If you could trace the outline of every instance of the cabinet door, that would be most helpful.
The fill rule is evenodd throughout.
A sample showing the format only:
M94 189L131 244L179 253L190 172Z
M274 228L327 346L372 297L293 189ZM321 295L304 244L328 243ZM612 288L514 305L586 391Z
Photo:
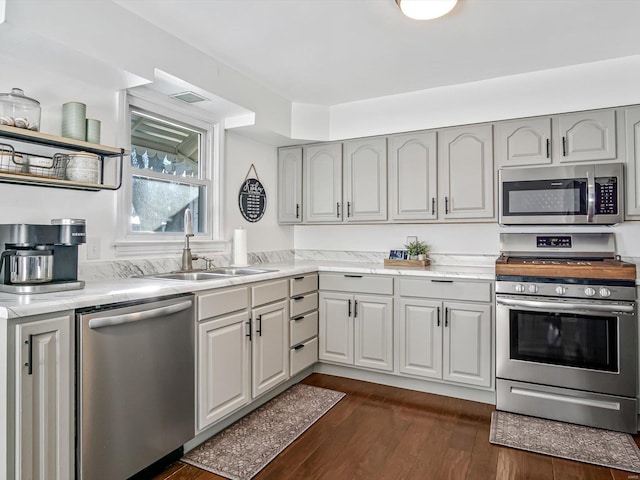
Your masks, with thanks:
M321 360L353 365L354 361L353 322L352 312L354 299L352 295L336 293L320 292L319 310L320 314L319 323L319 356Z
M264 393L289 378L289 325L288 304L287 300L253 309L252 358L252 394L254 398Z
M362 140L348 141L344 143L344 178L346 209L345 213L347 222L370 221L379 221L387 219L387 159L386 138L379 137Z
M454 220L466 218L494 218L492 126L488 125L446 129L439 132L440 192L439 213L441 218L445 220Z
M353 313L354 321L355 347L355 365L388 371L393 371L393 297L355 295Z
M551 155L551 117L545 117L503 122L494 125L495 149L495 156L498 166L502 168L506 167L549 164L552 162Z
M626 188L626 196L627 200L626 211L626 215L640 215L640 107L633 107L625 110L626 138L627 145Z
M390 208L392 220L433 220L437 218L437 165L436 136L435 130L408 134L389 136L388 143Z
M489 387L491 383L491 307L486 305L445 302L443 353L443 379L468 384Z
M72 477L73 454L72 353L71 343L72 331L71 316L67 315L16 326L16 388L15 479L65 480Z
M250 377L248 325L249 314L245 311L214 320L198 323L198 390L197 394L198 408L198 429L202 430L225 416L247 404L250 400Z
M278 219L280 223L300 223L302 220L302 147L296 147L292 148L283 148L278 151Z
M403 373L432 378L442 378L442 309L441 302L416 299L399 299L399 371Z
M304 201L304 222L341 222L343 213L342 202L342 144L334 143L305 147L304 152L303 169L304 185L303 189Z
M615 159L617 155L616 144L616 127L615 110L606 110L602 111L582 112L558 116L558 125L561 151L559 156L560 162L574 162Z

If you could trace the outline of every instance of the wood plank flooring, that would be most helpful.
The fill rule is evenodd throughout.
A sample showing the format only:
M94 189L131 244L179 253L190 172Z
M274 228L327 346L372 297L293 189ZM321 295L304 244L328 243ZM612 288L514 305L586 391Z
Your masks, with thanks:
M254 480L350 480L354 479L371 480L464 480L512 479L517 480L638 480L640 475L493 445L489 443L490 416L495 406L315 373L302 382L344 392L348 395L304 433L256 476ZM219 476L183 463L177 462L153 480L225 480ZM640 436L635 436L636 443L640 446Z

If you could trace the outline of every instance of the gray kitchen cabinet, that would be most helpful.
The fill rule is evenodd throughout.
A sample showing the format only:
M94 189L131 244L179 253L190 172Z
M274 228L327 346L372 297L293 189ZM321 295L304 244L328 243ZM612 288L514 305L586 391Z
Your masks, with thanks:
M393 279L373 276L332 274L320 274L319 360L385 371L393 371L393 285Z
M438 132L438 144L440 200L438 204L439 218L445 221L465 219L490 219L495 218L494 200L494 185L492 125L480 125L443 129Z
M210 291L197 296L197 363L196 367L197 375L197 427L200 432L222 418L248 404L251 399L250 366L249 313L249 298L247 286Z
M14 472L9 468L8 478L65 480L74 478L74 443L73 388L73 316L71 312L65 312L15 325L15 399Z
M640 107L631 107L624 110L626 133L626 148L627 154L626 177L626 216L640 216Z
M492 300L491 285L486 282L479 282L401 278L398 282L398 343L399 373L425 378L438 379L469 385L488 387L492 385L491 363L492 359Z
M303 218L306 223L331 223L342 222L343 216L342 193L342 143L328 143L303 147L303 195L304 201Z
M594 161L616 159L617 155L616 142L616 117L615 110L609 109L559 115L557 119L558 143L558 158L561 163L568 162Z
M501 122L494 125L494 145L496 162L498 167L502 168L550 164L552 160L551 143L551 117L532 118Z
M289 354L290 368L290 376L294 375L318 361L318 277L317 273L295 276L289 280L290 296L290 304L289 311L290 315L289 330L290 350Z
M410 220L437 220L437 148L435 131L424 131L405 134L395 135L388 137L389 183L389 204L391 219L395 221Z
M301 223L303 206L302 201L302 147L290 147L278 149L278 221L281 223Z
M344 156L344 184L345 204L344 219L348 222L375 221L383 221L387 219L387 158L386 137L375 137L366 139L346 141L343 146Z
M264 283L251 287L252 304L251 337L252 363L252 397L256 398L265 393L289 378L289 323L288 280L278 280Z

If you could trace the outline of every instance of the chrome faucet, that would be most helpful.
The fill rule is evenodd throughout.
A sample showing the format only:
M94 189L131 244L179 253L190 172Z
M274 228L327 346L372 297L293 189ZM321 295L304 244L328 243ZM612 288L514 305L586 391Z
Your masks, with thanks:
M193 270L193 261L201 258L197 255L192 254L189 244L189 238L194 236L192 222L191 213L188 207L185 211L184 218L185 245L182 252L182 263L181 270L185 271L189 271Z

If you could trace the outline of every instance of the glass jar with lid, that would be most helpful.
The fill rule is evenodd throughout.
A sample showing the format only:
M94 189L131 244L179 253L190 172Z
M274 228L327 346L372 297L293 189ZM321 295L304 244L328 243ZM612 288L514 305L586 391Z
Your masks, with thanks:
M39 131L41 108L39 102L31 98L25 96L23 90L18 88L13 88L10 93L0 93L0 125L5 125L37 131Z

